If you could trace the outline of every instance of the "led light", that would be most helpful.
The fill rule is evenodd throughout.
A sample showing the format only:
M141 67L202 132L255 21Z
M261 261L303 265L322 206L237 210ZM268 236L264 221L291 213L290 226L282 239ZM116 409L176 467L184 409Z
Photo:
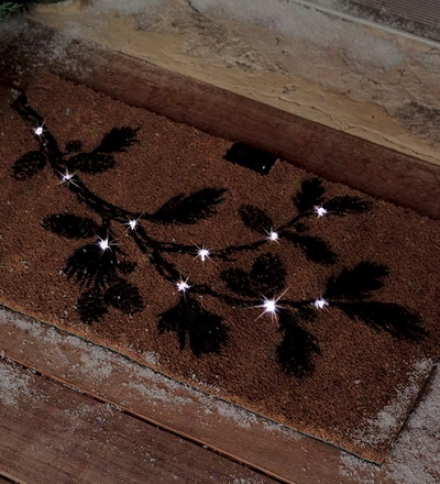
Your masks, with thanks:
M257 319L261 318L263 315L268 314L271 316L272 320L277 320L277 315L278 311L283 307L277 304L280 299L284 296L287 291L287 288L278 298L274 298L270 299L263 296L263 303L255 307L263 308L263 311Z
M329 304L327 300L321 297L321 298L315 300L312 304L315 308L319 309L323 309L329 306Z
M320 206L315 206L314 209L315 213L317 214L318 218L324 217L328 212L324 207Z
M101 252L105 252L106 251L111 250L111 246L115 244L111 241L110 241L108 237L104 239L99 238L97 244L101 250Z
M69 183L76 184L72 181L76 174L77 173L69 173L69 172L66 168L66 172L64 173L58 172L61 178L61 183L69 185Z
M278 242L279 238L279 234L276 232L272 230L273 231L267 232L268 234L267 240L275 242Z
M268 313L274 315L278 310L278 308L276 304L276 300L274 299L265 299L263 304L262 305L263 309L264 307L264 313Z
M180 279L176 284L177 288L179 292L183 292L185 295L185 292L189 290L191 286L187 283L187 282L189 278L184 279L186 280Z
M127 223L127 224L132 232L136 228L138 224L138 220L134 219L130 219Z
M202 248L197 247L197 253L196 258L198 258L203 262L205 262L210 257L211 253L209 249L205 248L202 247Z
M42 136L44 131L44 121L41 126L38 126L32 130L35 136L41 137Z

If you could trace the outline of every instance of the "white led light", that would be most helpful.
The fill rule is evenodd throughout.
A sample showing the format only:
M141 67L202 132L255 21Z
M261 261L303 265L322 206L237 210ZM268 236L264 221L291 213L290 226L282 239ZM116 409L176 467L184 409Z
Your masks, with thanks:
M320 299L316 299L312 304L315 308L319 309L323 309L329 306L329 304L327 300L323 298L318 298Z
M184 293L189 290L191 286L187 283L187 282L189 278L186 278L186 280L180 279L176 284L176 286L179 292L183 292Z
M320 206L315 206L314 209L315 213L317 214L318 218L324 217L328 212L324 207Z

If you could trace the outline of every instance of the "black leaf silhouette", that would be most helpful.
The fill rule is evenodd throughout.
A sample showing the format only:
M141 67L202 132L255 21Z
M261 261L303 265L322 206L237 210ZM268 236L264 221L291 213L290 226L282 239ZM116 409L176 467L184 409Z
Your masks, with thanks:
M76 250L74 254L68 258L64 271L69 279L75 276L75 281L82 286L89 287L103 287L111 283L116 277L117 261L116 252L116 248L105 250L104 251L96 244L88 244Z
M256 148L251 147L239 142L233 144L226 154L223 158L226 160L247 168L249 168L263 175L268 174L278 158L274 155Z
M222 346L227 342L227 330L221 317L203 309L197 301L189 297L185 298L181 298L176 306L160 314L160 319L158 325L159 332L162 333L166 331L175 331L178 337L180 349L184 349L188 338L189 345L194 354L198 357L205 353L219 353Z
M137 265L135 262L127 261L120 261L122 262L118 262L118 268L121 273L127 275L132 273L135 269Z
M144 301L137 287L129 283L123 279L119 279L118 281L112 283L111 287L105 292L105 301L112 306L126 314L132 315L143 310L145 307Z
M333 263L337 260L337 254L332 251L327 243L318 237L297 234L287 231L283 231L282 237L299 247L303 250L307 258L313 262L325 265L329 265Z
M99 290L93 289L83 293L78 300L76 309L79 314L81 321L87 324L91 324L101 319L108 311L106 303L104 301L103 296Z
M44 168L46 164L47 160L45 154L39 151L29 151L21 157L14 163L13 168L13 176L16 180L21 181L27 180L31 178Z
M70 158L68 163L71 171L77 170L81 171L85 173L95 174L104 172L109 169L113 168L115 166L116 162L113 156L109 154L103 154L95 152L89 153L80 153Z
M281 309L279 315L280 331L284 333L282 341L277 348L277 360L284 372L288 374L292 374L299 378L310 374L314 369L313 355L321 353L317 339L311 334L297 324L297 319L289 310Z
M67 153L71 153L75 152L77 153L81 151L82 147L82 142L79 140L72 140L65 145L65 149Z
M250 205L242 205L238 212L242 220L244 225L248 228L261 234L266 235L274 228L273 223L270 217L262 210L257 207Z
M47 230L69 239L74 239L87 238L95 236L100 226L92 219L85 217L81 217L71 214L53 214L43 219L43 227Z
M243 296L261 298L262 294L265 297L273 297L285 287L286 281L287 271L280 258L270 253L263 253L255 261L249 274L240 268L231 268L224 271L220 274L220 278L224 281L229 289Z
M293 200L295 205L300 213L304 213L314 208L314 206L318 206L322 204L323 199L323 195L325 190L320 179L318 178L313 178L302 181L301 188L297 193L296 196Z
M308 229L307 225L304 224L300 222L298 222L294 224L294 229L295 229L297 233L303 233L307 231Z
M100 144L94 151L100 153L108 153L123 152L127 148L131 146L139 140L136 139L136 135L139 128L135 129L125 126L120 128L113 128L109 133L105 134Z
M279 257L269 253L264 253L259 256L254 263L250 274L250 278L253 289L266 297L273 297L285 287L286 282L287 270Z
M242 296L251 297L258 297L262 295L255 291L251 283L250 279L249 274L241 269L237 268L231 268L221 272L219 277L224 281L229 289L238 294Z
M345 269L336 277L330 277L328 281L324 297L331 299L363 299L371 296L370 292L381 288L384 283L382 279L388 275L388 269L383 265L372 262L365 261L358 264L351 270Z
M226 190L220 189L207 188L196 192L186 197L182 194L174 197L168 201L158 210L153 215L151 220L164 223L176 223L193 224L200 220L205 218L215 213L214 206L224 201L220 198Z
M359 319L373 328L377 330L383 329L389 332L394 336L411 340L419 341L420 338L426 336L427 332L420 324L420 317L415 313L400 305L393 303L370 301L362 301L353 303L343 302L337 302L334 304L347 314L352 320Z
M358 197L346 196L340 196L331 199L325 202L322 206L331 214L341 216L347 213L364 213L372 208L372 204Z

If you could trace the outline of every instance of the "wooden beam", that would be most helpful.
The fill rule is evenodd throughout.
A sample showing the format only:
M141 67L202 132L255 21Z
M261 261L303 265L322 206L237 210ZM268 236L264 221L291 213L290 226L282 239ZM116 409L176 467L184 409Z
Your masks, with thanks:
M440 164L436 165L311 121L208 84L121 54L78 41L72 42L67 49L68 61L42 63L37 70L33 61L34 55L41 59L41 51L54 34L48 28L36 28L30 41L11 38L9 46L0 47L0 56L7 60L0 65L0 77L10 84L23 88L32 77L49 70L103 92L126 103L160 113L174 120L192 125L207 132L236 141L240 141L268 151L296 165L307 169L330 180L346 184L370 194L411 208L435 218L440 218ZM19 65L15 72L14 65ZM22 51L27 53L23 58Z
M214 86L145 63L114 52L100 52L85 49L80 51L78 60L85 68L84 73L64 71L64 75L132 105L139 106L166 116L176 121L191 125L209 133L236 141L240 141L272 153L287 161L333 181L343 183L377 197L411 208L435 218L440 218L440 165L435 165L303 118L244 97Z
M0 384L0 472L23 484L45 484L50 483L67 484L104 483L108 484L153 482L158 483L184 482L189 483L213 483L248 482L266 484L275 484L274 480L258 474L236 463L121 412L116 408L93 399L5 361L0 361L0 375L4 376Z

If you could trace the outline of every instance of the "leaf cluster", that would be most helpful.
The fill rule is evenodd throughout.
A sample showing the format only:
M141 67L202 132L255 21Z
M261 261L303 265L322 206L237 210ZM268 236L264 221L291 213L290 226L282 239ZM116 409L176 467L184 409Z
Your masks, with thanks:
M420 318L416 313L398 304L371 300L373 293L383 287L385 278L388 274L387 268L383 265L372 262L363 261L351 269L343 269L337 277L330 277L327 282L324 298L331 300L331 304L339 308L352 320L359 320L377 330L386 330L395 336L415 341L425 336L426 332L420 324Z
M121 251L115 246L103 251L96 241L92 243L88 243L78 248L67 260L63 271L69 279L73 278L75 282L85 289L78 300L77 309L82 321L89 324L97 321L108 312L108 308L112 306L126 314L133 314L144 309L145 305L138 288L120 276L130 274L135 268L135 264L131 262L118 260ZM103 238L104 234L111 239L111 234L91 218L83 217L68 213L51 215L43 219L43 228L67 239L85 239L93 237Z
M30 7L31 7L38 3L38 0L16 0L12 1L6 0L0 0L0 23L4 22L8 16L11 16L17 13L22 13L25 11L29 11Z
M328 243L319 237L306 235L307 227L303 224L297 222L293 224L287 223L286 227L291 225L292 229L285 228L278 232L280 238L287 241L304 252L307 258L312 262L324 265L328 265L334 263L338 256L332 251ZM277 231L274 223L267 213L255 206L251 205L242 205L239 209L239 215L244 225L251 230L266 236L273 230Z
M89 324L99 321L104 315L108 313L109 307L111 306L127 315L132 315L143 310L145 306L144 300L137 287L131 284L122 278L116 278L107 290L98 287L94 287L83 292L79 298L77 304L77 310L82 322Z
M279 314L279 331L283 334L283 338L280 344L278 345L276 354L278 362L285 373L292 374L298 378L301 378L312 373L314 369L314 355L318 355L321 353L318 341L312 334L299 325L300 320L311 321L315 316L310 309L305 308L294 314L290 310L282 309Z
M215 206L223 201L222 196L226 190L224 189L205 188L186 196L180 194L170 199L151 216L149 220L166 224L176 223L181 224L194 224L203 219L215 213Z
M221 348L226 342L228 338L226 328L221 317L202 308L199 302L191 297L187 296L181 298L177 304L172 308L160 314L159 318L158 328L160 333L174 331L177 335L179 341L180 349L184 349L188 341L190 349L198 357L205 353L220 353Z
M82 144L79 140L70 141L66 146L67 153L77 152L78 154L71 156L67 163L69 171L78 171L93 174L102 173L114 167L116 163L113 153L125 152L127 148L138 142L136 136L138 129L134 129L126 126L119 128L114 128L104 135L99 145L92 152L81 152Z
M315 207L322 207L327 210L330 215L342 216L346 214L363 213L371 209L372 206L370 202L364 200L359 197L351 196L339 196L326 200L324 196L325 190L319 178L314 177L303 181L300 188L292 199L300 215L308 215L312 214Z
M269 298L275 297L277 293L279 293L285 288L286 282L287 271L281 259L277 256L270 253L264 253L258 256L249 272L239 268L230 268L221 272L220 277L225 283L230 290L244 297L251 297L261 299L262 295Z

